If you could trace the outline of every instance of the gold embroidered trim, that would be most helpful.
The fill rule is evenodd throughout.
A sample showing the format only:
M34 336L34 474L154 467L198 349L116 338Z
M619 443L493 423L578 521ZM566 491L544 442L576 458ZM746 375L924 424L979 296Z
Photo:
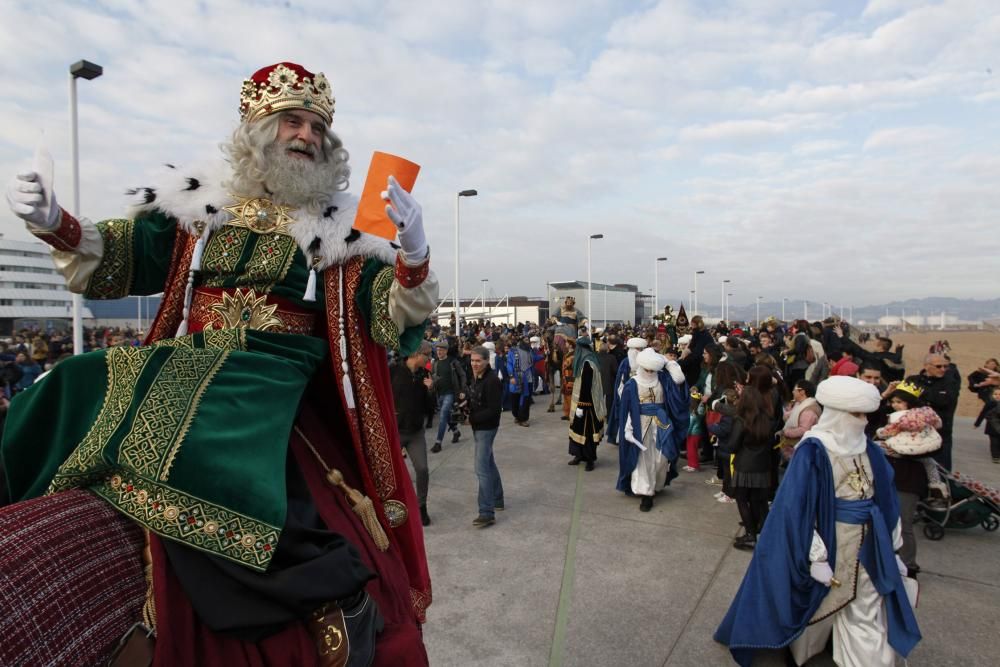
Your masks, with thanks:
M91 428L68 459L60 466L47 491L49 494L82 485L81 479L100 473L105 466L101 454L107 442L122 424L132 400L132 389L152 355L151 348L115 347L107 352L106 362L108 374L107 389L102 407Z
M158 535L179 541L191 547L217 555L259 571L266 569L276 548L281 528L254 519L245 515L125 471L114 470L90 488L120 511Z
M196 242L195 238L178 225L176 234L169 272L164 289L163 301L146 340L147 343L173 337L182 318L185 288Z
M202 264L207 280L234 273L250 237L250 230L227 225L209 238Z
M274 284L279 283L284 280L291 266L298 248L297 242L291 237L277 233L266 235L260 235L245 269L245 274L247 281L259 287L258 291L269 293Z
M180 354L173 352L160 369L137 411L133 424L118 450L118 462L128 466L142 476L167 481L170 467L183 442L205 390L230 354L223 351L193 349ZM128 388L131 397L133 388Z
M375 274L372 286L371 320L370 329L373 340L387 349L399 349L399 338L400 334L395 324L389 315L389 299L390 289L395 278L394 267L386 266Z
M102 238L103 250L101 261L91 277L84 294L87 298L100 299L116 299L128 296L134 277L135 262L134 243L134 220L126 219L109 219L97 223L96 227Z

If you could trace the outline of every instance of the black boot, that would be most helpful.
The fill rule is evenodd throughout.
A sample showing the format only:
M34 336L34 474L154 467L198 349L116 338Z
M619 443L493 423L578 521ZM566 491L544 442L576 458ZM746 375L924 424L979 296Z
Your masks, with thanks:
M421 505L419 509L420 509L421 522L424 527L431 525L431 520L429 516L425 505Z
M640 503L639 508L641 512L648 512L652 509L653 503L653 496L642 496Z
M586 463L585 470L589 472L589 471L593 471L595 467L595 462L593 461L587 461Z
M575 457L569 461L567 465L575 466L580 464L581 460L579 457Z

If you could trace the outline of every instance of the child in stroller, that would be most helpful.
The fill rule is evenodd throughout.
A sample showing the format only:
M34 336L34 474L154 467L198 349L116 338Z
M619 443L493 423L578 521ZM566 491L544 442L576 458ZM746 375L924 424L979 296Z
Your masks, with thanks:
M941 419L932 408L922 405L921 398L923 389L907 382L901 382L889 397L890 405L894 411L889 416L888 424L876 431L876 437L884 448L893 453L905 456L918 456L926 471L931 506L947 506L947 500L950 494L948 485L942 480L935 461L927 455L941 447L942 439L937 430L942 424Z

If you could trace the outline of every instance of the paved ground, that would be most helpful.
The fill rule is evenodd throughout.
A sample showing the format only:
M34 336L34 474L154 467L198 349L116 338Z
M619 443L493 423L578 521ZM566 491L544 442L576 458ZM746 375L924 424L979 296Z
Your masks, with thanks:
M717 488L702 483L711 473L681 474L648 514L638 512L638 502L614 491L618 451L605 443L599 449L598 468L592 472L568 465L566 423L536 404L530 429L517 427L506 412L494 450L505 488L506 509L489 529L475 529L471 524L478 511L470 429L464 428L461 442L432 455L429 510L434 523L425 532L435 597L424 632L432 665L627 665L635 667L732 665L727 651L710 639L745 571L751 555L731 548L739 521L735 505L721 505L711 498ZM950 531L937 543L918 535L922 590L918 617L925 640L911 653L909 665L995 665L1000 654L1000 534L977 528ZM1000 487L1000 465L991 465L985 436L973 430L969 419L957 420L955 466L992 485ZM762 665L784 665L780 656L771 655L757 662ZM809 665L831 665L833 661L817 659Z

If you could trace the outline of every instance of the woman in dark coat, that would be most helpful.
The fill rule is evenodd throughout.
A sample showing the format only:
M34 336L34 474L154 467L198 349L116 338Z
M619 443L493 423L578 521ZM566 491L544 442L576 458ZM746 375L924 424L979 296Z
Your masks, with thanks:
M743 390L739 399L730 442L735 455L733 463L733 491L746 533L735 540L734 547L750 551L756 546L756 539L762 528L768 512L768 501L773 487L774 477L772 469L774 437L773 419L770 397L764 396L753 384L748 384Z

